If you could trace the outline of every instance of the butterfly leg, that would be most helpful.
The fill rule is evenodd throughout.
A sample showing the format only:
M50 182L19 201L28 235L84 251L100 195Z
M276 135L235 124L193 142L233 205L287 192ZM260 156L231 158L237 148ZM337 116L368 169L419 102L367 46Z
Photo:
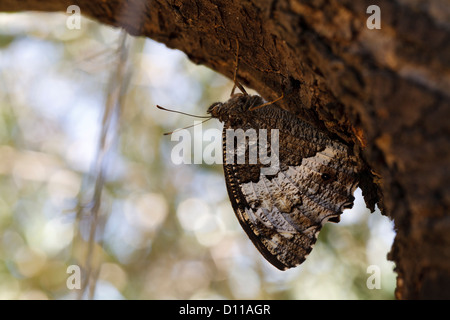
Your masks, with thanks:
M282 95L276 99L272 101L268 102L265 103L255 107L253 106L252 106L247 110L252 111L253 111L266 106L269 105L270 105L284 98L284 93L282 93Z
M255 106L254 107L255 103L259 100L251 99L248 101L247 101L243 109L246 110L254 110Z
M233 96L235 91L236 87L238 87L244 95L248 95L248 94L244 88L237 80L237 76L239 61L239 42L237 38L236 41L237 47L236 51L236 55L235 66L234 75L233 79L234 85L231 92L230 96Z

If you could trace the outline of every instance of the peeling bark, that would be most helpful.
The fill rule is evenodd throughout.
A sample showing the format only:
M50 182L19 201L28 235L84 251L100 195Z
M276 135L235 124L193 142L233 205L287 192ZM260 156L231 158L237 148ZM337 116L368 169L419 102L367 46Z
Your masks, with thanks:
M450 298L450 169L450 125L449 95L450 91L450 4L448 0L432 1L367 1L231 0L117 0L111 1L1 0L0 11L65 11L69 5L79 5L82 13L103 23L124 28L132 35L148 37L185 52L193 62L205 65L229 77L233 74L237 38L240 45L239 81L258 91L266 100L272 100L284 93L285 98L279 103L285 109L346 141L367 164L367 172L362 178L361 186L370 208L377 202L384 213L394 219L397 233L389 258L395 261L398 275L396 295L401 299ZM381 30L366 28L367 7L374 4L381 8Z

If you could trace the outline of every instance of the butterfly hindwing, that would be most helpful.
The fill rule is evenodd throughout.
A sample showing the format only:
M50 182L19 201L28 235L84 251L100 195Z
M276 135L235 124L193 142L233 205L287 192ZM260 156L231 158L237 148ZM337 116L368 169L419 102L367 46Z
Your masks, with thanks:
M297 266L303 262L312 249L322 225L328 220L337 221L344 208L351 207L353 200L352 194L357 185L357 166L346 145L332 140L324 134L310 125L298 119L293 119L292 115L274 106L268 106L255 111L247 111L249 105L254 105L256 101L249 101L253 96L241 96L222 105L222 115L215 116L224 122L223 141L224 149L224 173L229 197L236 215L242 227L261 254L276 267L283 270ZM230 154L227 150L227 129L256 129L279 129L279 169L269 175L262 174L262 163L250 164L247 156L244 164L236 163L236 159L227 161ZM236 155L238 149L244 147L235 143L232 154ZM254 146L249 143L244 145L248 152Z

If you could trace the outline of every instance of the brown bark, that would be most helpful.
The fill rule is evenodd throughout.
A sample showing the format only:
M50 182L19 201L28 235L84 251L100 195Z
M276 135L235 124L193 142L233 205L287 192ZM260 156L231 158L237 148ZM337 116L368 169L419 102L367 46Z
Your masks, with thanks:
M361 185L367 201L371 207L376 201L386 214L394 219L397 233L390 257L396 263L397 279L397 297L403 299L450 298L450 170L446 169L450 162L449 90L450 86L450 1L367 1L231 0L111 0L107 1L69 0L1 0L0 11L65 11L70 4L79 5L82 13L104 23L125 28L130 34L149 37L185 52L193 62L205 65L231 78L233 73L237 38L240 45L239 81L258 91L266 100L272 100L284 93L285 98L279 102L281 106L296 115L327 129L355 146L355 152L365 160L371 173L365 176ZM366 8L373 3L381 8L381 30L366 28Z

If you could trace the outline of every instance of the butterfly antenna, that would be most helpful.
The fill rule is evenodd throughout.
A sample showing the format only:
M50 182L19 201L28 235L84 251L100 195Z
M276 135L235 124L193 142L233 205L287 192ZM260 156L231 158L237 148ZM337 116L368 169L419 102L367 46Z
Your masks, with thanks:
M169 109L162 107L158 105L156 105L157 108L165 111L181 114L193 117L200 118L208 118L209 120L210 116L202 116L194 115L187 113L186 113L179 111Z
M284 98L284 92L280 97L270 102L267 102L255 107L252 107L247 110L252 111L259 109L268 105L270 105Z
M173 131L165 133L162 134L164 135L170 135L174 133L175 132L186 129L193 127L197 125L202 124L206 122L211 119L213 118L211 117L207 118L209 119L203 120L203 121L199 123L194 123L196 124L192 125L182 128L177 129Z

